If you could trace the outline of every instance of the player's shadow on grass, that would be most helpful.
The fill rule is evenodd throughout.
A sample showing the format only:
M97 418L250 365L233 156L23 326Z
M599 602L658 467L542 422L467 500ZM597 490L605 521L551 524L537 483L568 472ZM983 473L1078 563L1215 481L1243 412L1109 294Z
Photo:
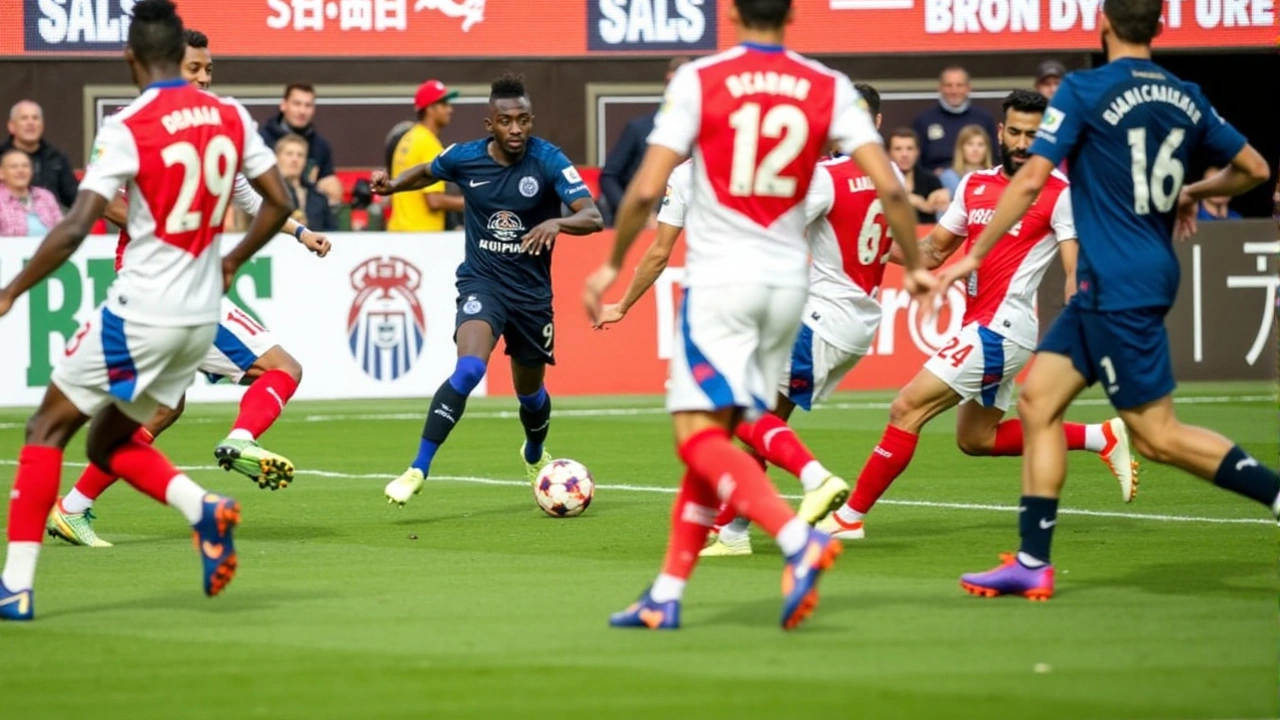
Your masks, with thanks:
M529 503L505 504L498 506L481 507L443 514L437 513L434 509L422 510L388 522L400 526L426 526L442 522L459 521L477 517L500 516L508 518L528 510Z
M722 608L710 616L698 620L697 624L757 628L772 623L776 626L780 624L781 601L774 597L762 597L758 600L743 601L735 600L718 603ZM858 629L846 621L859 607L860 599L848 594L835 594L823 593L817 611L797 631L802 632L811 624L825 634L855 633ZM704 599L699 603L712 604Z
M40 614L38 619L49 620L64 616L77 616L125 610L188 610L194 613L218 615L230 615L276 609L303 600L316 599L328 596L320 592L310 593L293 590L286 592L236 588L234 584L227 590L227 597L207 598L195 587L189 592L178 592L101 604L71 607L58 611Z
M1232 598L1249 600L1267 597L1274 599L1277 591L1273 565L1239 561L1221 560L1166 563L1152 563L1133 567L1125 574L1118 577L1072 578L1072 585L1078 584L1081 590L1119 586L1131 587L1154 594L1196 597Z

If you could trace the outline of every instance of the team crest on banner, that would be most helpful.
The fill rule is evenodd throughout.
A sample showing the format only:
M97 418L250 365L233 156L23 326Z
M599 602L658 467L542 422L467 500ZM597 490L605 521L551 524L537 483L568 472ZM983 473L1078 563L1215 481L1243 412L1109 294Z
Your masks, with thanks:
M396 257L370 258L351 271L352 288L357 292L349 312L347 325L350 349L356 362L367 375L379 381L393 381L405 374L417 363L425 342L426 326L424 313L417 292L423 278L419 269L404 259Z

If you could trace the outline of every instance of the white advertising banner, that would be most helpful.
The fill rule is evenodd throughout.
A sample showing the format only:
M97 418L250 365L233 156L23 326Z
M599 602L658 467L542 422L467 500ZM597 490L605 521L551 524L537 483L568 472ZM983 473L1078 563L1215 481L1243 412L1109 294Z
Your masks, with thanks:
M464 256L461 232L426 234L333 233L333 249L326 258L317 258L288 236L278 236L240 274L230 296L265 325L304 368L304 378L296 397L306 399L429 397L454 370L455 273ZM67 264L17 302L0 325L0 406L29 406L37 404L68 339L104 296L114 277L115 236L91 236ZM0 238L0 283L7 284L33 254L40 238ZM200 374L188 394L190 402L237 400L243 389L226 383L214 384ZM234 247L241 236L223 236L223 251ZM483 382L474 394L485 394Z

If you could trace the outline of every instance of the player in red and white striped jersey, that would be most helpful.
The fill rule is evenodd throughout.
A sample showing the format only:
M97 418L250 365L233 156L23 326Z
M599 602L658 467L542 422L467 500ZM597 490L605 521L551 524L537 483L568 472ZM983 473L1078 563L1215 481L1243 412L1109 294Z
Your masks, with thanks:
M0 315L10 310L14 301L69 258L122 186L129 188L129 236L122 267L105 300L70 341L39 409L29 422L10 504L7 555L0 581L0 618L32 620L34 573L46 519L56 499L64 448L76 431L92 418L86 449L90 461L122 477L143 492L176 508L191 524L202 560L204 593L216 596L231 580L238 564L231 532L239 520L239 504L230 498L205 492L156 449L131 438L159 406L174 406L185 392L216 333L220 300L236 271L280 229L292 206L282 178L244 107L193 87L179 76L184 47L182 22L170 0L143 0L134 5L125 55L141 94L132 104L103 123L74 205L11 284L0 291ZM236 172L242 171L267 199L241 244L223 258L218 243Z
M782 626L791 629L813 612L818 578L840 552L840 545L796 516L751 457L732 443L730 433L747 412L753 417L774 406L777 382L797 332L810 281L805 200L816 165L831 142L853 156L876 183L891 227L902 237L914 237L915 223L905 190L896 180L870 115L846 76L782 48L784 29L791 17L790 0L736 0L728 11L742 45L683 66L669 84L645 157L618 211L615 247L610 259L588 279L583 298L593 320L600 319L600 298L615 281L627 251L661 196L671 172L684 158L692 156L693 192L688 216L685 288L667 398L680 455L687 468L673 514L671 542L661 575L639 601L609 619L615 627L679 628L680 598L723 498L776 539L784 557ZM926 293L934 281L929 272L915 267L906 280L909 288Z
M286 488L293 476L293 462L258 445L258 439L276 421L297 388L302 376L301 364L279 344L273 333L224 295L221 304L217 336L197 370L212 380L223 378L249 386L243 396L230 435L215 447L214 456L224 469L240 471L264 488ZM116 481L115 476L90 463L67 496L59 498L47 521L49 534L75 545L109 548L112 544L100 538L94 530L92 509L97 499ZM189 27L184 34L186 48L181 68L183 79L203 90L209 90L213 75L207 36ZM186 403L180 401L175 408L162 407L139 430L134 440L149 444L180 418ZM116 269L119 273L130 238L126 225L128 208L125 190L110 203L104 216L122 228L117 246ZM310 251L323 258L331 248L328 238L289 218L281 232L293 235ZM231 204L252 217L258 214L262 201L243 174L235 175Z
M956 440L961 450L970 455L1020 456L1023 449L1021 420L1003 419L1011 400L1014 379L1027 363L1039 336L1035 297L1048 265L1060 251L1068 277L1066 293L1074 292L1077 244L1067 179L1056 171L1028 213L992 251L981 270L969 277L966 290L967 303L961 330L949 339L891 404L889 421L881 440L862 469L850 501L818 526L841 539L862 539L865 534L863 518L887 488L909 466L922 429L931 419L957 405ZM960 247L969 248L992 217L995 205L1024 161L1048 102L1036 91L1016 90L1006 98L999 132L1003 163L994 169L972 172L963 178L947 211L920 247L928 265L937 267ZM1137 478L1125 425L1117 418L1102 424L1065 424L1067 447L1098 453L1118 479L1126 503L1135 495Z

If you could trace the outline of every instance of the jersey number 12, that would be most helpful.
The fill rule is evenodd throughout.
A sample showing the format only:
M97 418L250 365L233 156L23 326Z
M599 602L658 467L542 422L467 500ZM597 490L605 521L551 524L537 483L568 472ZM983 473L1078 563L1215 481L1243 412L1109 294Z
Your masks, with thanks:
M760 103L749 102L744 104L728 118L734 133L733 152L729 188L731 194L740 197L795 197L798 180L790 177L781 177L780 173L799 156L809 136L808 119L802 110L794 105L784 104L772 107L761 117ZM781 139L762 161L758 161L760 136Z
M1131 150L1131 170L1134 187L1134 212L1139 215L1149 215L1153 203L1158 212L1169 212L1175 205L1183 183L1185 169L1182 162L1173 155L1185 138L1185 130L1181 128L1172 129L1161 144L1149 174L1145 128L1133 128L1128 131L1128 140ZM1172 189L1166 193L1166 182L1172 178Z

